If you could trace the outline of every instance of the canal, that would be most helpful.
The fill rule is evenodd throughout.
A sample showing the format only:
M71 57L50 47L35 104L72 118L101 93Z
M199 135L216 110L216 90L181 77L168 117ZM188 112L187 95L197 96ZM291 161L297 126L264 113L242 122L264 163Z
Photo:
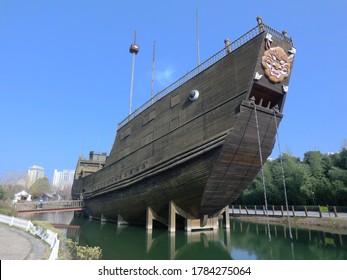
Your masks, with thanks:
M112 223L106 223L81 217L76 217L71 212L57 213L36 214L27 219L46 220L62 229L66 237L78 242L80 245L97 246L103 250L103 259L108 260L197 260L201 259L210 260L257 260L347 260L347 235L337 234L314 230L296 228L292 228L293 239L289 238L288 228L283 225L270 225L271 242L267 233L267 225L243 222L231 220L230 229L226 230L222 227L215 231L203 231L188 233L180 229L173 234L168 232L166 228L155 228L149 233L143 227L125 226L118 226Z

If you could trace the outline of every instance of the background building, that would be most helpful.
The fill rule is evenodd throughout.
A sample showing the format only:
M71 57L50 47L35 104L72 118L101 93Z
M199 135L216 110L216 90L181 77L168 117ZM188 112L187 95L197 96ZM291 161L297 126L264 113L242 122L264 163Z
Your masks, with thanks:
M39 179L44 177L44 168L39 166L33 165L28 171L27 177L26 180L26 187L29 188L35 183L35 181Z
M56 169L55 168L54 172L52 185L54 190L59 190L64 191L62 190L70 189L73 183L75 170L68 170L64 169L63 171L59 171Z

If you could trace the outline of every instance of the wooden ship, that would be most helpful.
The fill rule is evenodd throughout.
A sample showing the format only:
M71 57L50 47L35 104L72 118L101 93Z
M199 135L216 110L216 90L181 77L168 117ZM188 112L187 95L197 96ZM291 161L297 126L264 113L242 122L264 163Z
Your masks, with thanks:
M268 26L258 17L257 26L233 42L226 41L223 49L159 93L119 124L114 143L109 155L91 152L88 159L80 158L77 165L72 191L73 200L83 198L85 210L88 216L103 220L146 224L150 230L155 220L167 225L173 232L175 225L176 214L186 220L186 226L198 221L197 229L210 226L215 227L215 218L222 213L223 209L237 199L253 180L261 169L262 159L266 159L271 153L274 146L278 125L281 121L296 49L285 31L281 33Z

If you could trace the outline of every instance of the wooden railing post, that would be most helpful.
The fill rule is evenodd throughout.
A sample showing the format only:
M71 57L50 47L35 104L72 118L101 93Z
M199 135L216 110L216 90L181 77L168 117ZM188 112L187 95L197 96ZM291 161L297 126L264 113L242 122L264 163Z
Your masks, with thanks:
M338 217L336 207L337 206L333 206L333 209L335 217Z
M304 206L305 216L308 217L307 208L308 207Z
M293 204L292 207L293 217L297 216L295 214L295 210Z
M281 212L282 218L284 216L284 212L282 204L281 206Z

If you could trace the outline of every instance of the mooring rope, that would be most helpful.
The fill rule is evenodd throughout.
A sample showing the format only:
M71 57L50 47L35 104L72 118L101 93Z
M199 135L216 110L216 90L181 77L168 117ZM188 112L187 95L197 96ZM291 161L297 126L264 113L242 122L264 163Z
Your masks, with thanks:
M290 220L289 213L289 208L288 203L286 186L285 179L285 175L283 161L281 149L279 136L278 131L278 126L277 121L276 112L278 112L278 108L276 107L273 108L274 113L274 117L276 130L276 134L278 146L279 155L281 168L283 184L285 201L286 205L287 216L288 222L289 234L291 239L293 239L292 233Z
M267 225L268 235L269 241L271 241L271 237L269 221L268 208L266 191L265 176L263 166L263 160L261 147L261 143L259 130L259 126L258 122L256 106L255 101L254 103L255 121L256 121L257 131L258 145L260 157L261 170L263 187L264 194L265 208L267 220Z

